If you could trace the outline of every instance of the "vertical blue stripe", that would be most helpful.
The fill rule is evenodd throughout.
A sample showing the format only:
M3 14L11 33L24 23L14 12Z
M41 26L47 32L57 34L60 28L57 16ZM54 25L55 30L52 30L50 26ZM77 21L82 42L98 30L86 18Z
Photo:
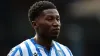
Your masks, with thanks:
M31 41L34 45L39 56L42 56L42 54L41 54L39 49L38 48L38 47L35 42L33 38L30 39Z
M44 50L47 56L49 55L48 50L45 49L47 48L42 47Z
M62 52L63 55L66 56L64 52L60 46L57 42L55 42Z
M56 56L60 56L59 55L57 52L57 49L54 44L54 48L56 55Z
M51 51L54 49L56 56L58 56L57 52L54 46L53 46L51 50L50 49L50 56L53 56L51 54L52 52Z
M26 40L25 43L25 44L27 48L29 56L32 56L32 53L28 43L27 42Z
M23 56L22 50L20 46L18 46L20 54L20 56Z
M14 51L12 50L14 49L10 50L13 51L12 55L10 56L14 56L18 50L18 49L17 45Z
M49 56L51 56L51 53L53 52L51 52L53 48L53 45L50 49Z
M68 51L70 55L71 56L73 56L69 48L66 47L66 48Z

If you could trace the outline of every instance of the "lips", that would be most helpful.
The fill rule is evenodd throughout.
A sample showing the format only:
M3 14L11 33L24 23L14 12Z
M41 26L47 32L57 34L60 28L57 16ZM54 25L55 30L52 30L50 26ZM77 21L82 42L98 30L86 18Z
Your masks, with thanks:
M53 30L53 32L57 32L61 30L58 29L54 29L56 30Z
M60 30L59 28L56 28L51 31L55 34L58 34Z
M55 31L56 30L60 30L60 28L54 28L53 30Z

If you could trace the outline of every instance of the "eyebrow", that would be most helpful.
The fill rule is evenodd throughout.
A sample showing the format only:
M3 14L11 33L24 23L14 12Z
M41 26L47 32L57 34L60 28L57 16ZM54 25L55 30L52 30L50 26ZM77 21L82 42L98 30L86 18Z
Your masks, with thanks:
M55 16L59 18L60 18L60 15L56 15L46 14L49 16L54 16L55 18Z

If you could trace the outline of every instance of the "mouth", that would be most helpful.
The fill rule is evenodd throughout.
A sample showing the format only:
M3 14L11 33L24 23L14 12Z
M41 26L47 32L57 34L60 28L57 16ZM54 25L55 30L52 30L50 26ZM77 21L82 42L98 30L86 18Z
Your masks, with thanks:
M52 32L54 35L58 35L60 31L60 29L58 28L54 29L53 28Z
M61 30L53 30L53 32L59 32Z
M54 28L53 31L59 31L61 29L59 28Z

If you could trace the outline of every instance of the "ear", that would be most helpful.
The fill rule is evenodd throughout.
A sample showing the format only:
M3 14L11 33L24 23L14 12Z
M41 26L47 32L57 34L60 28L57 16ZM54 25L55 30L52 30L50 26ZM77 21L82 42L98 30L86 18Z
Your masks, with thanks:
M37 27L36 21L32 21L32 26L35 30Z

